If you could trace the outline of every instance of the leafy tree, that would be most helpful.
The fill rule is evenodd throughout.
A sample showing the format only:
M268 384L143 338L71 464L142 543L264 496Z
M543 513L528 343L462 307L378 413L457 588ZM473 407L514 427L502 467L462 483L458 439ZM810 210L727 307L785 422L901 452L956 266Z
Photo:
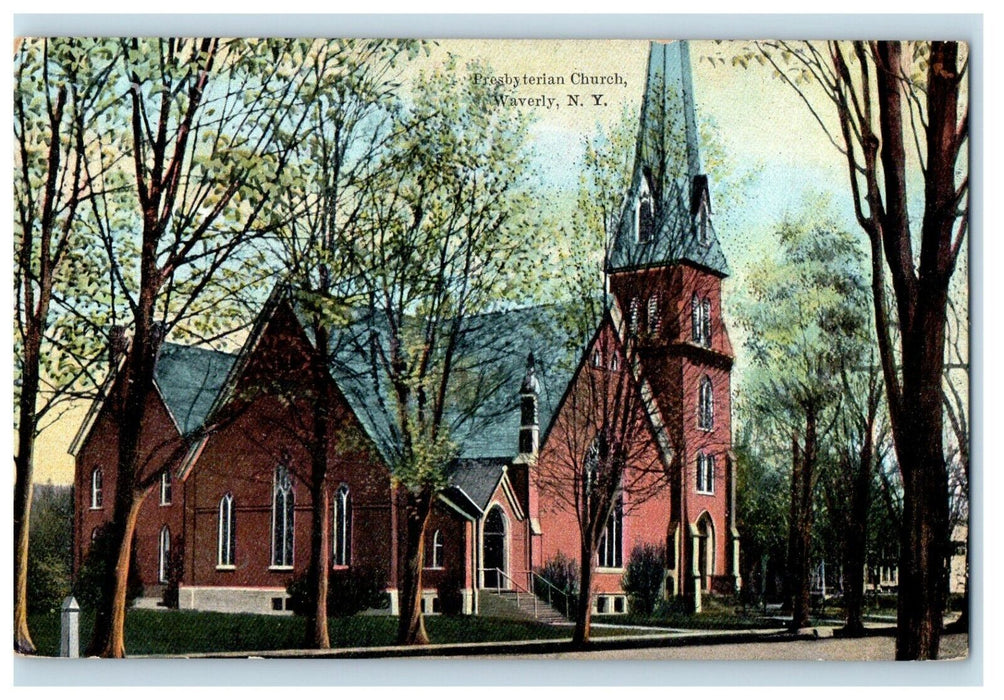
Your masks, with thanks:
M207 318L206 330L233 320L212 302L245 285L240 272L251 268L241 254L247 243L268 230L261 214L272 195L285 184L283 174L290 147L306 118L293 109L306 63L301 43L280 40L160 39L146 41L134 38L112 41L119 51L105 89L122 98L112 123L109 149L129 156L129 186L106 197L95 210L95 219L109 257L114 288L126 307L133 337L115 385L119 391L105 403L113 412L118 431L118 459L115 480L115 501L108 533L116 559L103 586L89 652L104 656L123 657L125 608L133 535L139 508L164 469L185 451L190 435L164 445L147 456L139 450L144 408L153 392L153 372L159 344L172 328L188 326L195 317Z
M33 491L33 504L31 514L31 556L28 564L30 585L28 599L28 611L51 613L58 610L63 600L70 592L70 575L72 544L73 505L70 488L48 485L38 485Z
M829 222L784 221L779 230L779 256L759 261L747 278L740 323L748 332L745 345L753 364L744 392L749 409L760 421L771 422L790 450L790 477L787 556L788 585L786 590L791 602L794 628L808 626L811 548L821 458L838 419L843 387L838 367L858 365L865 347L862 336L866 323L860 255L855 240Z
M954 41L910 42L891 41L817 42L756 41L744 58L760 55L802 98L814 118L846 160L855 215L870 244L874 322L896 456L903 482L903 524L900 549L897 659L937 659L943 618L949 537L948 475L945 463L943 381L950 286L964 245L969 222L967 45ZM914 177L923 187L922 215L911 214L909 188ZM834 130L824 118L828 109L835 113L840 127ZM892 289L893 313L887 312L887 273ZM806 88L811 84L823 90L818 100Z
M835 459L824 478L825 483L824 494L831 522L839 539L843 578L843 595L846 612L846 632L858 636L865 630L862 621L871 507L875 494L875 484L888 451L887 419L884 411L881 377L874 357L862 356L866 363L859 367L845 365L839 368L844 394L834 442Z
M346 222L356 218L365 201L366 182L374 177L389 138L400 125L393 124L402 61L417 54L420 42L334 40L313 42L307 49L311 65L306 80L309 89L301 90L302 108L313 126L295 145L288 172L293 186L282 191L271 211L278 219L275 253L282 274L294 287L300 305L306 310L317 353L315 379L295 387L286 419L311 455L309 473L299 475L309 486L312 502L311 553L309 578L315 609L310 615L307 644L316 648L330 648L327 608L331 549L327 480L332 441L330 409L334 404L329 369L332 360L330 343L336 328L349 320L349 304L359 301L350 270L344 268L338 241L345 235ZM297 399L309 403L306 413Z
M787 474L776 466L785 461L786 455L772 425L749 420L740 424L735 447L737 459L737 525L743 545L741 552L741 567L744 599L752 599L754 595L763 603L779 594L779 588L772 577L774 572L786 570L788 520L789 514L784 502L789 499L789 480ZM744 404L739 404L736 415L748 417Z
M420 607L425 533L434 503L447 484L448 467L458 452L453 433L467 428L477 408L493 398L504 384L482 358L505 352L506 339L497 339L493 348L479 347L480 314L515 296L532 260L528 252L531 230L525 161L526 119L512 110L492 108L489 88L466 80L466 73L451 60L447 65L417 75L399 128L394 130L363 192L364 203L339 232L338 255L351 266L346 272L363 303L361 332L352 338L369 360L363 375L375 386L387 388L379 410L387 430L375 438L383 443L404 514L400 521L405 541L399 584L400 597L399 644L419 644L428 642ZM468 71L486 73L486 66L470 65Z
M102 346L90 333L81 332L81 322L89 320L90 306L77 303L73 288L82 280L92 285L96 272L88 257L94 250L94 240L78 225L82 214L94 199L105 195L104 166L96 165L93 155L107 126L102 120L111 103L102 88L117 57L114 48L88 39L28 39L20 41L15 54L14 122L15 149L14 188L15 215L14 286L17 429L16 474L14 500L15 558L14 650L23 653L35 652L27 624L29 565L29 534L35 439L47 421L58 417L66 402L93 388Z

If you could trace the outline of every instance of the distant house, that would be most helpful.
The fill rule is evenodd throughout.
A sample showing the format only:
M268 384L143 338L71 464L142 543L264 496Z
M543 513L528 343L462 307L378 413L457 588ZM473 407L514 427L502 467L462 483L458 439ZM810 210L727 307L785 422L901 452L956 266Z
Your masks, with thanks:
M529 587L528 575L559 554L579 558L578 528L573 513L541 485L542 475L566 458L569 447L561 420L576 385L604 373L627 373L633 390L646 397L645 428L634 451L662 464L667 479L660 491L636 503L620 503L611 515L598 553L593 605L601 612L627 611L622 575L634 546L648 542L666 547L666 596L689 596L699 606L702 592L736 590L738 578L734 461L731 452L731 346L721 313L721 281L729 272L712 224L708 179L701 171L687 44L652 44L634 175L607 268L612 307L587 341L577 341L555 321L555 307L523 308L476 317L467 337L490 365L498 387L455 431L460 456L449 467L449 482L436 503L425 544L424 609L440 610L439 591L445 586L461 591L463 612L478 613L484 595L497 590ZM332 335L329 367L315 372L317 350L297 291L281 287L269 299L244 347L236 356L165 342L159 350L155 394L146 410L141 451L162 480L141 506L134 551L147 596L155 595L170 582L177 585L181 608L258 612L285 610L287 584L308 569L312 502L303 476L310 459L302 438L309 409L303 392L324 381L334 399L330 414L332 440L327 494L332 570L373 569L382 571L394 611L403 552L403 510L388 467L395 428L383 408L385 388L364 371L377 332L364 317ZM113 376L106 401L94 405L72 448L76 459L74 564L79 567L93 539L113 513L117 451ZM204 435L201 428L229 409L230 418ZM626 343L637 343L636 361L627 362Z

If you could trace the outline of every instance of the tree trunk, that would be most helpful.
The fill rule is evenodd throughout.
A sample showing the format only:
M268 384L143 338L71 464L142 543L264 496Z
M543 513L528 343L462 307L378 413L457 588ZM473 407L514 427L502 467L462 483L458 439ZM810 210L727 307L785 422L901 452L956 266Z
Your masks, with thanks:
M937 455L932 452L929 443L935 441L921 433L914 433L918 449L910 457L915 459L909 482L904 488L904 507L899 576L898 623L896 659L900 660L923 659L937 659L939 648L945 599L944 580L947 551L945 546L948 524L947 479L939 444Z
M311 557L308 578L310 589L314 598L307 628L307 643L310 648L330 649L328 622L327 600L329 587L330 563L330 522L327 516L329 509L328 493L323 477L319 482L315 480L311 489L312 504Z
M424 539L426 529L432 508L432 495L423 490L418 495L406 492L406 542L405 561L401 576L399 595L400 614L398 627L397 642L404 645L421 645L429 643L421 610L422 588L422 572L424 564Z
M867 495L862 495L856 487L852 500L852 517L849 522L844 545L844 566L843 594L846 610L846 620L844 630L849 636L860 636L863 632L863 611L866 543L867 537ZM860 507L864 501L864 508Z
M15 457L16 478L14 490L14 569L15 573L14 604L14 651L24 654L33 654L36 650L28 628L27 611L30 516L33 487L33 464L36 423L36 407L39 385L39 364L41 340L41 331L29 321L25 339L24 356L24 367L19 405L18 428L18 451Z
M154 303L154 293L146 287L137 315L132 349L124 367L124 372L118 383L121 388L121 395L112 397L113 412L118 428L118 457L114 506L110 524L112 551L118 552L115 569L110 568L103 586L101 602L96 615L90 650L93 655L117 658L124 656L124 627L127 586L133 534L140 505L151 487L144 489L137 488L140 459L139 451L145 410L152 389L157 347L161 337L154 338L152 318ZM144 269L144 277L155 273Z
M863 621L864 586L868 527L868 513L871 496L874 456L873 434L876 410L871 406L868 419L864 425L863 438L852 483L850 510L844 547L844 598L846 609L846 618L845 631L848 635L859 636L864 632Z
M143 502L150 489L131 491L127 499L130 504L128 512L120 528L114 528L116 543L120 538L121 544L111 551L118 551L115 568L109 570L102 592L102 603L97 613L94 633L88 655L94 655L106 658L124 658L126 653L124 635L130 566L134 536L139 512Z
M307 630L307 643L311 648L330 649L327 603L331 562L329 504L327 481L329 446L329 398L324 390L327 385L328 345L328 333L323 324L316 324L314 329L318 350L318 370L315 374L315 391L313 405L313 436L311 446L311 496L312 500L311 557L308 573L308 582L314 599Z
M810 625L811 544L813 523L813 475L817 454L817 419L815 411L812 407L806 407L804 445L800 450L796 440L793 444L793 489L796 489L797 508L796 519L793 524L794 534L792 540L794 547L793 560L788 563L794 574L792 597L792 626L793 631Z
M574 646L583 646L589 643L591 631L592 598L591 594L593 571L593 563L594 549L589 542L583 542L580 553L580 579L579 594L576 601L575 618L575 625L572 642Z

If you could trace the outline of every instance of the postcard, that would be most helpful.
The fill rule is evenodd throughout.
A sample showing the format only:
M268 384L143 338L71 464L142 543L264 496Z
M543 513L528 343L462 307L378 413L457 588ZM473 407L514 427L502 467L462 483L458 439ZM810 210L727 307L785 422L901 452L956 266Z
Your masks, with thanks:
M14 58L15 652L42 656L619 658L636 659L960 659L969 654L969 46L953 41L482 40L27 37L16 41Z

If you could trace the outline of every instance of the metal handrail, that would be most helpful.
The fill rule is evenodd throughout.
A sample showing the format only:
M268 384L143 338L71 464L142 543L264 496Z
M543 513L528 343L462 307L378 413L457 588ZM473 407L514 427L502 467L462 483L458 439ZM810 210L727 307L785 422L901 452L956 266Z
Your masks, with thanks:
M538 573L531 570L525 572L528 576L530 590L533 591L533 579L535 578L545 584L547 592L547 601L549 606L553 607L551 595L551 589L563 596L564 602L564 616L568 617L570 610L568 603L569 595L567 592L559 588Z
M496 593L500 595L501 591L501 577L504 577L514 588L516 595L516 604L519 608L519 596L521 589L527 595L531 596L534 606L534 619L538 619L537 596L533 594L532 590L528 590L522 586L511 577L499 568L496 567L492 568L481 568L482 574L487 571L495 571L499 575L496 579Z

